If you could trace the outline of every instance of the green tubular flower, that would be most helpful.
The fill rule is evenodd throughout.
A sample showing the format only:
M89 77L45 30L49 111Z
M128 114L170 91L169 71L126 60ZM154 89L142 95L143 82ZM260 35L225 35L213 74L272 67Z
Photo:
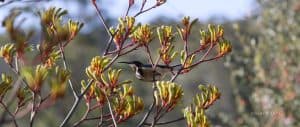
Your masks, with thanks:
M10 43L8 44L3 45L5 46L0 47L0 58L2 57L7 64L11 64L13 59L13 57L15 50L15 45Z
M113 108L117 118L118 118L118 122L121 122L126 120L137 114L143 110L144 104L141 98L137 96L133 95L133 87L128 84L126 84L122 86L123 90L119 91L119 92L118 96L114 98L113 103Z
M228 54L230 51L231 53L232 47L230 43L230 41L226 40L222 40L224 41L220 41L219 44L219 56L222 56Z
M161 58L164 63L168 65L169 64L173 61L178 54L178 52L174 51L174 48L175 46L171 44L174 40L174 34L172 32L172 27L170 26L162 26L157 28L157 32L161 46L159 51Z
M166 111L171 111L178 103L181 99L183 95L183 90L181 86L171 82L167 81L158 81L156 82L157 86L157 93L156 91L155 95L157 102L161 101L161 105L160 106L165 108L168 110ZM156 103L156 105L159 105L159 103Z
M111 59L107 57L105 57L95 56L92 60L90 64L91 65L86 68L86 73L89 78L94 79L98 81L102 80L101 79L101 74L102 74L104 69L106 68L109 63Z
M23 68L25 69L21 70L21 74L24 78L28 84L31 90L36 93L39 93L42 85L44 82L48 74L48 70L46 66L38 65L35 69L29 68Z
M0 90L0 97L2 97L12 86L12 81L13 83L12 77L7 75L3 73L1 75Z
M141 45L148 45L153 39L153 32L152 32L150 27L147 23L146 25L142 25L137 28L131 36L133 41L133 42L137 43Z
M70 71L57 67L56 70L56 77L51 80L51 98L55 100L55 99L60 98L64 96L67 84L67 82L71 75Z
M191 106L189 107L188 107L183 110L184 116L186 119L188 127L210 127L210 124L204 112L204 109L198 107L192 108Z
M200 87L198 88L202 91L199 95L198 93L194 99L195 106L205 109L206 109L213 104L216 100L220 98L221 94L218 89L217 87L210 85L206 86L202 85L197 86Z

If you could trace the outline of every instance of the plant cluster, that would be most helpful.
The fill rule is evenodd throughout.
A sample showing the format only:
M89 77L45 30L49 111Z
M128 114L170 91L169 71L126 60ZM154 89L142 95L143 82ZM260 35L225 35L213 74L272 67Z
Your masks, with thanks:
M26 33L17 26L15 26L17 17L21 14L21 11L13 11L5 20L3 24L12 42L1 46L0 56L10 67L13 72L20 78L21 82L17 82L15 78L6 74L2 74L0 97L1 106L5 109L0 119L0 123L5 123L13 121L14 125L18 126L17 120L22 117L18 112L28 111L24 114L30 113L30 118L29 125L33 126L37 113L47 107L51 106L56 103L58 99L63 99L67 88L71 90L75 100L60 126L65 126L70 125L70 119L74 114L82 100L85 100L86 111L82 118L73 124L73 126L79 126L89 120L99 120L98 126L117 126L121 123L126 121L141 112L145 110L143 99L135 94L133 88L133 80L121 80L122 70L117 68L112 67L120 57L132 53L137 49L143 49L145 55L148 59L152 69L156 71L157 67L162 63L167 66L171 67L175 64L177 59L180 59L180 69L174 73L170 79L162 79L158 81L153 81L153 101L143 118L142 117L137 126L151 125L150 126L167 124L186 119L189 127L205 127L210 125L204 112L220 97L220 93L216 87L211 85L207 86L199 86L202 92L196 95L193 103L183 110L183 116L176 120L165 122L159 121L163 116L174 109L181 101L184 94L182 86L174 81L178 76L189 72L202 63L219 59L231 52L231 44L224 36L224 30L222 26L208 25L207 30L200 30L199 47L192 52L189 45L189 38L192 29L197 20L192 20L188 17L183 18L180 25L176 26L177 31L173 31L173 26L167 26L163 25L156 28L148 24L143 24L134 22L136 17L157 7L164 5L165 0L157 0L155 4L148 8L144 8L148 0L144 0L139 11L134 16L129 16L130 8L135 4L135 0L129 0L128 8L125 16L119 19L119 24L115 27L109 27L104 18L95 0L91 0L91 4L94 6L99 18L110 38L107 42L104 54L93 57L89 65L85 69L87 79L82 76L81 86L80 90L75 89L75 84L71 76L71 71L67 62L67 57L64 52L69 43L76 37L83 26L83 23L72 20L65 21L63 17L67 14L66 10L54 7L38 12L41 26L41 40L37 46L33 46L30 40L33 34L33 30ZM150 49L150 43L155 43L154 38L158 38L160 46L158 53L158 57L154 59ZM175 51L175 46L174 42L178 37L183 44L182 51ZM13 100L14 94L18 99L18 103L16 107L10 105ZM101 110L97 117L90 117L89 115L96 110ZM151 113L154 117L151 121L149 118ZM34 58L29 57L28 54L34 54ZM46 88L46 83L50 86ZM10 111L15 108L14 112ZM114 46L114 50L110 49Z

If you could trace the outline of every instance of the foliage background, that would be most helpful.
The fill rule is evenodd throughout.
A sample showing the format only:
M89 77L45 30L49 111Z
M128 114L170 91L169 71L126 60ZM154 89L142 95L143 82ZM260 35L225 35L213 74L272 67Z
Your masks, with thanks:
M226 30L225 36L230 37L233 45L233 52L226 59L222 59L216 62L206 63L201 65L190 73L177 79L180 84L184 84L185 101L192 101L188 99L197 92L194 88L201 83L205 84L209 83L216 84L222 93L221 99L216 102L209 110L208 114L213 125L228 126L264 126L293 127L300 126L300 113L298 109L300 106L300 68L299 64L300 58L300 44L299 40L300 34L300 2L296 0L262 0L257 2L259 3L259 9L240 20L227 20L222 18L214 17L206 22L202 22L198 27L204 28L208 23L219 22L221 21ZM82 11L74 13L70 11L72 18L85 21L85 30L66 48L66 55L72 71L72 76L75 82L78 82L77 89L81 88L79 83L85 73L84 70L93 56L102 52L104 48L104 44L108 38L104 30L96 18L95 10L90 13ZM71 91L69 91L67 96L53 107L38 113L36 126L54 126L59 124L66 114L72 103ZM137 95L142 96L146 101L146 105L151 104L151 85L134 79ZM167 17L160 17L151 20L151 24L169 24L173 25L178 24L178 20L171 19ZM139 54L144 53L138 50L119 60L125 61L139 59L146 63L146 58ZM125 79L129 78L134 80L133 72L126 66L115 64L115 68L123 68L126 74L121 78ZM195 45L199 45L199 30L193 29L191 40ZM10 72L7 65L5 65L3 60L0 60L0 73L5 72ZM116 21L108 12L106 16L108 24L115 25ZM181 112L171 112L165 119L171 120L177 118L176 114L181 114ZM38 5L29 4L23 8L28 11L34 11ZM143 113L133 118L130 123L122 126L137 125L135 119L142 116ZM6 35L2 34L0 44L8 42ZM158 48L158 40L150 45L154 51ZM81 7L90 6L90 2L80 1ZM186 122L182 122L168 125L169 126L184 126ZM72 122L80 119L80 115L76 115L72 118ZM82 115L84 111L84 105L77 113ZM105 12L110 11L109 6L104 6ZM183 102L178 108L183 108L187 102ZM28 25L25 29L29 29L36 26ZM20 121L26 122L29 119L26 117ZM182 44L179 40L176 44L180 45ZM24 6L18 4L13 6ZM103 5L110 5L104 2ZM30 17L35 18L32 14Z

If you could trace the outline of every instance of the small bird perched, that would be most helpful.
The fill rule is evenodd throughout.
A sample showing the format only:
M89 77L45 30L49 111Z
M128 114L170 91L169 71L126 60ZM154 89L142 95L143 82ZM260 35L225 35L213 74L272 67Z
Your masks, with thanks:
M170 66L164 65L156 65L156 68L154 72L151 64L144 64L138 61L131 61L129 62L118 62L120 63L124 63L129 65L135 71L135 75L139 80L148 81L146 82L151 82L159 80L163 78L165 74L167 74L168 72L172 72L177 68L175 67L180 67L181 65Z

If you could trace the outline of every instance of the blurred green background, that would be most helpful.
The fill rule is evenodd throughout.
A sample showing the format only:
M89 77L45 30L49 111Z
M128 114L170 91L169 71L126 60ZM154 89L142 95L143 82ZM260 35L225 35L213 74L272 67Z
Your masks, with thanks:
M219 13L223 11L231 11L229 5L224 4L224 2L216 0L204 7L206 1L196 1L197 3L186 1L183 6L178 6L177 1L170 1L164 5L170 10L160 15L158 14L165 10L152 10L155 15L142 15L138 18L138 22L148 23L154 26L165 25L170 25L174 26L179 23L181 18L185 15L190 14L185 9L191 7L191 12L192 18L200 18L200 22L194 27L190 41L191 47L198 46L200 38L199 33L199 29L206 29L207 23L213 23L222 24L225 29L225 36L232 42L233 50L231 54L217 61L205 63L192 70L192 72L179 77L176 81L184 87L184 101L177 108L177 112L174 111L165 116L161 121L172 120L178 118L181 114L181 109L191 102L191 98L199 90L195 89L199 84L214 84L219 88L222 94L221 98L209 109L207 113L213 126L222 127L300 127L300 63L300 0L263 0L251 1L248 5L246 11L234 10L239 14L223 13ZM84 29L66 49L67 62L69 63L72 71L72 78L78 90L80 87L80 81L86 78L84 71L93 56L101 55L105 47L108 37L103 27L98 19L95 11L89 1L77 1L67 0L65 1L55 0L53 1L44 1L36 3L24 2L17 2L0 8L1 20L8 14L9 10L15 7L24 7L27 12L22 16L28 18L21 27L25 30L33 28L39 30L39 27L34 23L39 21L37 16L30 13L51 6L58 6L69 10L69 18L78 20L85 23ZM54 106L42 111L38 113L36 126L41 127L48 127L57 126L62 120L72 105L73 99L70 89L64 99L58 101ZM152 91L151 84L136 80L131 69L121 64L115 63L113 67L125 69L121 75L123 79L133 79L136 94L144 99L146 103L146 108L150 105L152 98ZM115 26L117 22L117 17L122 16L124 10L117 8L122 6L126 8L127 6L126 2L112 1L102 1L98 3L104 14L107 22L110 26ZM136 50L118 61L140 60L147 63L147 56L143 50ZM144 113L143 112L132 118L129 123L121 124L121 126L135 126ZM70 124L79 119L84 112L84 103L82 103L80 108L72 118ZM5 33L3 27L0 30L0 45L10 42ZM156 38L150 45L152 49L153 56L157 58L157 48L159 43ZM2 59L0 61L0 72L12 73ZM177 127L185 126L185 120L177 123L164 126ZM228 2L232 7L237 6L245 7L238 2L233 0ZM215 8L216 13L202 13L208 8ZM177 37L176 47L181 49L182 43ZM18 121L26 123L29 119L29 115ZM81 125L86 126L94 125L95 122L90 121ZM38 32L36 32L36 38L32 40L32 44L38 41ZM204 18L196 14L202 14L207 14ZM221 5L228 7L222 10ZM133 15L136 10L132 10ZM11 126L7 124L2 126Z

